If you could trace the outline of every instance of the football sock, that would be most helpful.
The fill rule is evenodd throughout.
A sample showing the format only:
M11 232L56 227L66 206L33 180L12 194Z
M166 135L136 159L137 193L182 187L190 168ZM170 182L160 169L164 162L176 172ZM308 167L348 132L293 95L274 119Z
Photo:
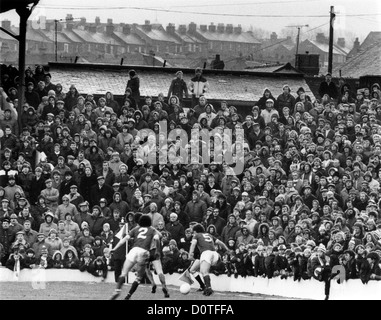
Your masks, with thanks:
M166 288L166 283L164 274L159 274L159 279L161 283L163 288Z
M131 286L130 290L129 291L129 295L131 295L135 292L139 285L139 283L140 282L134 281Z
M202 278L204 278L205 284L206 287L209 288L211 287L211 283L210 276L208 275L206 275Z
M122 287L125 281L125 277L120 276L117 283L117 290L120 290Z
M195 278L198 282L199 283L201 288L204 288L205 286L205 285L201 278L199 274L196 276L195 277Z

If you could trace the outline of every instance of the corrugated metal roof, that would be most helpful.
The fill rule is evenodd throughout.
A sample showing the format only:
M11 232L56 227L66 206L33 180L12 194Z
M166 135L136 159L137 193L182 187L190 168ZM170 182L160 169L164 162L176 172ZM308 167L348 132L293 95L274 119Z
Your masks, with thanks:
M304 78L283 78L279 75L272 77L265 77L257 75L253 75L237 76L239 75L213 74L208 74L206 77L210 85L210 90L206 96L210 99L216 99L242 101L257 101L263 94L263 88L269 88L275 96L279 95L282 91L283 85L288 84L294 94L300 86L305 88L307 94L314 97ZM119 72L115 71L87 69L74 69L52 66L50 72L54 81L62 84L65 88L69 88L73 83L81 93L103 94L108 91L112 91L115 95L123 95L128 78L128 70L124 70ZM166 94L174 76L173 74L164 72L157 70L142 70L138 72L140 80L140 91L142 96L149 95L156 96L161 92ZM184 80L188 83L193 75L189 74L184 74Z
M145 45L145 42L142 40L137 36L133 34L128 34L128 35L118 31L114 31L114 34L122 40L127 44L136 45Z
M346 62L338 67L334 68L333 73L336 77L340 75L340 69L342 77L349 77L358 78L365 75L381 75L381 41L375 43Z
M262 44L258 40L254 38L251 34L247 32L243 32L239 34L235 33L226 33L205 31L201 31L201 29L196 30L204 37L208 40L214 41L235 42L253 44Z

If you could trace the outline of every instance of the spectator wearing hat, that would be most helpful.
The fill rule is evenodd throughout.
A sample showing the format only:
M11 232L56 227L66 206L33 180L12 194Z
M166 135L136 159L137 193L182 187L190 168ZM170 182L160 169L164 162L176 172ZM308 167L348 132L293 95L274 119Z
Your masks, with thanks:
M62 197L65 195L69 195L70 193L71 187L72 185L76 185L76 181L74 180L72 171L68 168L63 174L63 180L60 185L59 192L60 200L64 200L63 199ZM62 203L62 201L59 202ZM70 202L70 197L69 200Z
M128 91L129 93L125 96L130 99L132 98L133 100L136 104L140 104L140 80L138 75L135 70L131 69L129 72L129 79L127 82L126 91L125 89L126 95Z
M177 97L179 101L179 105L182 105L183 99L185 95L185 98L188 98L189 94L188 93L188 88L186 83L183 79L183 72L181 71L177 71L175 75L177 76L171 81L171 84L169 88L167 97L169 104L172 97L172 96L176 96Z
M233 213L228 216L228 220L226 225L223 229L221 235L221 240L226 244L227 244L229 239L231 238L235 239L236 234L239 230L240 229L236 221L236 218Z
M58 189L54 188L53 187L53 180L51 179L47 179L45 182L45 184L46 188L41 191L41 195L45 198L46 204L54 213L57 208L58 206L59 194L59 193Z
M283 110L284 107L288 107L290 111L290 115L294 113L294 109L295 103L296 102L295 98L291 93L291 89L288 85L284 85L282 89L283 91L277 98L277 110L279 111Z
M47 243L45 242L46 236L42 233L38 233L37 238L37 242L34 243L32 249L34 250L36 259L39 259L44 251L48 253L48 255L52 256L53 252L51 249L51 246Z
M10 218L10 221L9 230L15 234L18 232L23 230L23 225L19 223L18 219L18 215L16 213L12 213L9 218Z
M273 115L277 115L279 119L279 112L275 109L274 108L274 100L270 98L266 100L266 107L265 109L261 111L260 115L263 117L265 124L265 125L269 125L271 123Z
M207 205L204 201L201 200L199 196L198 191L194 190L192 194L192 200L189 201L186 205L184 211L189 217L191 222L192 221L197 222L197 223L201 223L206 213Z
M77 223L79 227L80 226L81 226L83 222L86 222L89 226L90 222L89 203L89 202L85 200L85 201L79 204L79 211L77 215L75 215L73 221Z
M13 202L15 198L15 193L17 192L21 194L21 196L25 196L24 192L22 188L22 187L17 184L16 183L16 177L11 175L9 175L8 178L8 183L6 187L4 189L4 198L10 200L10 205L11 207L15 205L14 204Z
M62 198L62 204L59 205L56 210L55 215L56 216L58 220L64 220L65 218L66 213L70 213L73 218L78 212L77 207L72 203L70 203L70 196L65 194Z
M0 261L3 266L6 262L8 258L11 253L11 246L15 239L15 233L13 232L9 229L10 224L10 220L8 217L4 217L1 219L0 236L0 243L3 247L4 256L0 256Z
M52 211L48 211L45 213L44 220L46 222L41 223L39 229L39 233L43 233L45 236L46 237L48 236L51 229L56 229L57 231L57 224L53 221L57 220L54 215Z
M213 225L214 225L215 228L218 235L221 235L222 233L223 228L226 226L226 220L220 216L220 210L217 208L211 208L212 213L208 216L206 218L206 226Z
M7 198L3 198L1 201L0 210L0 219L7 217L8 219L14 212L14 211L10 206L10 202Z
M78 191L83 197L85 201L90 201L91 197L92 187L97 185L97 177L95 173L92 169L91 167L85 167L84 171L84 175L81 177L79 185Z
M122 196L120 192L115 192L113 196L113 201L109 206L111 212L118 210L120 213L121 217L125 217L129 211L131 211L130 207L126 201L122 200Z
M320 83L319 90L319 94L321 98L326 94L331 98L333 99L337 99L339 94L338 89L335 83L333 82L332 81L332 75L329 73L327 73L325 77L325 80Z
M100 236L100 235L103 230L103 226L107 219L103 216L102 211L99 205L95 205L92 209L92 214L91 212L90 219L89 230L92 236L97 237L95 236Z
M67 195L69 198L69 202L72 204L79 210L79 204L85 201L84 200L83 196L78 192L78 185L75 183L70 186L70 190L68 194Z
M105 136L100 136L98 140L98 146L106 155L107 151L107 148L110 147L114 149L115 150L117 145L117 141L115 137L113 136L112 131L111 129L106 129L104 135Z
M99 199L104 198L106 199L108 203L111 203L113 199L113 195L114 191L112 187L108 185L105 184L105 179L103 175L99 175L97 179L97 184L91 188L90 206L91 205L93 206L99 203Z

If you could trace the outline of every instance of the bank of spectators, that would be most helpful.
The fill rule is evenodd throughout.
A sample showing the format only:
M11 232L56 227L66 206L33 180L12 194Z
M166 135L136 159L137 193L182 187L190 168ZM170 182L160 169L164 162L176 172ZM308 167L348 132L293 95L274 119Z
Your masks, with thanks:
M25 101L21 115L16 112L17 88L11 77L16 75L13 69L2 77L0 127L1 131L0 212L0 252L1 264L15 271L33 267L78 269L105 278L108 270L113 270L115 258L108 252L119 240L116 235L126 222L131 230L135 225L134 215L138 212L150 215L154 226L162 233L162 259L165 273L182 272L189 266L188 255L193 223L202 223L209 233L226 244L230 250L224 252L219 248L221 259L211 270L217 275L291 278L297 281L314 278L321 281L330 279L334 266L343 266L346 279L380 280L381 234L380 200L381 166L381 113L380 84L374 83L371 87L357 90L344 83L340 87L333 83L329 74L320 87L321 97L312 100L301 87L295 93L285 84L281 93L262 88L263 96L247 115L242 114L224 101L212 106L201 92L197 100L182 84L180 94L192 95L194 107L186 109L183 97L169 96L167 101L158 92L159 100L139 96L139 91L127 89L121 105L116 101L111 91L96 101L91 93L82 94L74 87L64 88L39 66L35 70L27 69ZM161 124L167 122L168 132L163 132ZM169 92L176 92L172 84L168 82ZM224 129L232 129L229 136Z

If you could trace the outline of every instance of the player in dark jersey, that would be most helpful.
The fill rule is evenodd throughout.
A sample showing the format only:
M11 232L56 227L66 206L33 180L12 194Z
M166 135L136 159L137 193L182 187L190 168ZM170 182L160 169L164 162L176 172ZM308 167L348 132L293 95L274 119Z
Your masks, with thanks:
M153 238L159 240L156 230L151 225L151 218L147 215L142 215L139 220L139 225L130 231L111 251L113 252L131 238L133 239L133 247L128 253L125 260L121 274L118 280L116 290L109 300L115 300L120 294L126 276L131 269L136 265L138 270L136 280L132 284L130 290L125 299L128 300L136 290L144 275L146 266L149 259L149 252Z
M220 257L218 253L215 248L215 244L221 245L225 250L229 251L226 245L221 241L214 237L208 233L206 233L204 227L200 224L196 224L193 228L193 237L189 255L190 260L194 259L194 253L196 245L200 252L199 267L200 272L204 279L205 287L203 294L209 297L213 292L211 286L211 282L209 274L210 267L216 265Z
M150 264L151 262L157 274L162 285L162 290L166 299L170 297L166 284L165 275L164 277L161 261L161 251L162 247L161 242L160 240L153 239L150 250L150 254L149 263L148 262L145 272L146 270L146 275L147 277L150 281L152 285L152 293L156 292L156 286L152 273L150 269ZM156 230L159 236L161 236L160 232Z

